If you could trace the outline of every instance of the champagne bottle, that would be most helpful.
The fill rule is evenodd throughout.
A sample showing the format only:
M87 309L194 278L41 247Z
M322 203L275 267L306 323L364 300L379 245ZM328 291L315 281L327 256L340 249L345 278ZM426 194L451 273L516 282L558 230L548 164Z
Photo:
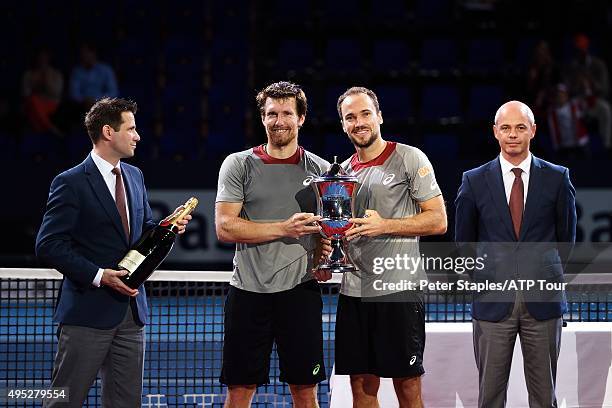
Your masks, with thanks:
M128 274L122 277L123 282L129 287L135 289L139 287L150 276L166 257L169 253L173 246L178 232L179 226L178 222L180 221L194 210L198 203L198 201L195 197L191 197L185 204L172 214L165 218L155 227L145 232L134 246L119 263L119 267L128 271Z

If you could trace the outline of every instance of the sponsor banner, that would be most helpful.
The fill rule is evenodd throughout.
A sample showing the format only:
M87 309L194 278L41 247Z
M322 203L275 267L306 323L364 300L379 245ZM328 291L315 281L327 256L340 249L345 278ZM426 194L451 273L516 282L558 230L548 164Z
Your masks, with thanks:
M577 241L582 242L612 242L612 189L578 189L576 195L578 220L577 233Z

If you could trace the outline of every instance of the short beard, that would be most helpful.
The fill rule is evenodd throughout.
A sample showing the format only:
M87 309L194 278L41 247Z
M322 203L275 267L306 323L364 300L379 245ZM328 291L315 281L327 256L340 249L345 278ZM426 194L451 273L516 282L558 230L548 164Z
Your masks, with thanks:
M372 133L370 138L365 141L365 142L361 143L356 140L353 136L349 134L349 138L354 146L360 148L367 148L371 146L376 140L379 136L380 135L376 133Z
M275 147L280 148L284 147L291 143L297 136L297 134L293 135L295 134L290 133L286 138L282 137L279 137L269 136L270 145L271 144Z

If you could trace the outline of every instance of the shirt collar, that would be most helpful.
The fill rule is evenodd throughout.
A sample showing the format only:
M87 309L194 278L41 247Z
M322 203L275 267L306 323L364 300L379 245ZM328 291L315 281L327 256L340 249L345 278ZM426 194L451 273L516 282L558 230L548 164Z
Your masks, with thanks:
M106 175L111 173L114 168L114 166L101 157L93 150L92 149L91 154L92 159L96 165L102 175ZM120 167L120 160L117 165L117 167Z
M516 166L508 161L500 154L499 157L502 174L506 174L512 171L512 169L518 167L529 176L532 157L531 151L529 152L527 157L520 163Z

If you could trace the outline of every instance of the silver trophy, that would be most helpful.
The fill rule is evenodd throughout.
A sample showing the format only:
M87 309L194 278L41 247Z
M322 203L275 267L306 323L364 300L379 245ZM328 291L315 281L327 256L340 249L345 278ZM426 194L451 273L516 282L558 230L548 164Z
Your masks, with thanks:
M345 173L334 157L334 161L329 170L319 177L314 179L312 183L317 196L318 215L322 217L319 223L322 235L331 240L332 251L317 268L334 272L343 272L357 270L348 258L345 246L345 232L354 225L348 221L354 215L354 200L358 179Z

